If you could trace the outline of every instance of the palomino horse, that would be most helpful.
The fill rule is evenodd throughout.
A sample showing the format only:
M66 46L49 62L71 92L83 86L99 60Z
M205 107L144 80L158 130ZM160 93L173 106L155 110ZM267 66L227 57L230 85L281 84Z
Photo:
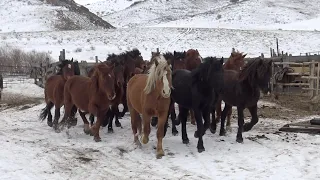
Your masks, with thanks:
M235 52L232 52L229 58L223 66L224 69L227 70L233 70L238 72L242 69L245 64L244 59L247 54L240 53L239 51ZM221 99L219 99L216 105L216 110L217 116L215 121L218 122L220 122L221 114ZM231 125L230 121L231 119L232 109L229 110L227 114L227 130L231 131ZM214 115L212 115L212 120L214 117Z
M64 104L64 87L67 80L74 75L80 75L79 66L75 65L72 58L71 62L70 60L65 60L61 62L62 63L57 66L60 68L59 72L55 75L50 76L46 81L44 90L45 96L46 107L42 109L40 116L40 119L43 121L47 116L47 123L49 127L55 126L52 128L56 129L57 127L60 116L60 109ZM55 113L54 120L52 123L52 117L51 110L55 105ZM72 111L72 115L74 116L76 112L76 107L73 107ZM73 122L76 123L76 121Z
M235 71L231 70L224 70L224 87L222 91L224 93L217 93L216 96L219 95L221 99L225 102L225 106L222 112L221 117L221 121L220 136L224 136L226 132L224 128L225 124L225 119L232 106L237 106L238 118L238 130L236 140L239 144L243 142L242 132L248 131L258 122L257 107L257 103L260 97L260 88L264 94L269 91L269 86L270 78L272 74L271 70L272 64L272 60L264 60L258 57L257 59L249 61L240 72ZM245 108L248 108L252 117L250 123L244 123L244 116L243 112ZM216 122L213 120L210 127L211 132L215 134L216 126Z
M65 85L64 92L65 113L63 118L59 125L61 130L70 121L71 109L74 105L78 108L80 112L90 113L97 117L96 123L90 128L89 123L86 118L82 118L84 122L84 132L88 134L89 133L94 136L94 140L97 142L101 141L99 134L99 130L102 122L108 110L112 100L116 97L115 87L114 84L115 78L113 70L114 66L112 65L110 66L104 63L100 63L94 66L94 72L91 78L83 76L74 76L68 79Z
M127 90L127 100L131 118L131 126L133 131L134 137L134 142L139 145L141 145L137 135L142 134L142 123L143 127L142 143L144 144L148 143L149 139L150 129L150 121L151 117L155 116L159 118L157 129L157 140L158 138L156 158L160 158L165 155L162 146L162 140L165 134L165 127L167 120L168 112L170 104L171 82L171 71L170 64L166 60L163 55L158 54L150 59L155 62L154 63L149 70L149 74L138 74L134 76L129 80ZM142 114L142 121L139 114Z

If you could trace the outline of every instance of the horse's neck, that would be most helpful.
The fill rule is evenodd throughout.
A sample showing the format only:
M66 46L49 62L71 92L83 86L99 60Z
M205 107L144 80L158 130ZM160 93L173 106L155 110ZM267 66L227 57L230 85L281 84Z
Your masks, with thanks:
M237 67L236 66L231 64L230 61L228 61L223 65L223 69L229 70L233 70L238 71L241 69Z

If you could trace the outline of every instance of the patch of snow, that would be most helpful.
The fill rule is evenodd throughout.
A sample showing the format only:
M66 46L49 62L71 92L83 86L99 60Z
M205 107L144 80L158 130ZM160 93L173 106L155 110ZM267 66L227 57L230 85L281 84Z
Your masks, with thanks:
M32 98L44 98L44 89L34 84L34 79L32 79L25 77L20 77L9 78L5 77L4 79L4 83L3 96L8 93L9 94L19 95Z

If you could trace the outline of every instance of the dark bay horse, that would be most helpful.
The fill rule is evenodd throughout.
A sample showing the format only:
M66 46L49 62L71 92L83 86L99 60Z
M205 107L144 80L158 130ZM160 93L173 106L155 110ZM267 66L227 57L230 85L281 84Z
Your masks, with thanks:
M59 72L55 75L50 76L46 81L44 90L45 96L46 107L42 109L42 110L40 114L40 119L43 121L47 116L47 122L48 126L52 127L54 125L55 130L57 127L60 116L60 109L64 104L64 87L67 80L74 75L80 75L80 70L78 64L74 64L76 63L71 60L65 60L61 62L58 66L59 68ZM51 110L55 105L55 111L54 122L52 122L52 117ZM74 116L76 112L76 107L73 107L72 111L72 115Z
M260 88L264 94L269 91L269 86L270 78L272 74L271 70L272 64L272 60L264 60L258 57L257 59L249 61L240 72L232 70L224 70L224 87L221 93L215 94L218 96L225 102L225 106L222 112L221 118L221 122L220 135L225 135L226 132L224 128L225 124L225 119L232 106L236 106L238 114L238 129L236 141L242 144L243 140L242 133L248 131L258 122L257 107L257 103L260 97ZM252 117L250 123L244 124L244 117L243 112L245 108L248 108ZM211 132L215 134L216 126L216 122L213 120L210 127Z
M215 96L215 92L220 92L223 87L223 58L220 60L218 60L214 57L207 57L197 68L191 71L186 70L182 69L174 71L172 77L172 83L173 85L172 90L171 97L173 101L180 105L179 108L179 113L181 120L182 136L182 140L184 144L188 144L189 140L187 135L186 126L188 112L191 108L194 111L196 120L197 127L197 131L195 133L195 137L199 137L197 147L199 153L205 150L202 137L210 125L210 110L214 101ZM203 117L205 124L203 124Z
M149 70L149 74L138 74L134 76L129 80L127 88L127 100L131 118L131 125L134 137L134 141L137 145L141 146L138 136L142 134L141 140L143 144L149 143L149 135L151 131L150 127L150 123L151 117L155 116L159 118L158 124L157 135L157 140L158 138L156 157L160 158L165 155L162 146L162 141L165 134L165 128L167 120L170 103L171 83L171 70L170 65L164 57L163 55L159 54L152 57L154 63ZM141 121L140 114L142 114L142 119Z
M141 52L137 49L136 48L132 50L124 52L118 55L116 55L112 54L110 57L110 54L107 60L110 58L115 58L124 65L124 79L125 81L123 89L124 89L123 98L122 96L123 111L119 114L119 118L123 117L128 110L128 108L126 98L126 87L129 80L135 73L136 68L139 68L144 70L145 71L147 65L142 56L141 57Z
M84 76L74 76L68 79L65 85L64 92L64 98L65 112L64 116L62 120L59 124L59 130L61 130L70 123L71 110L74 105L81 111L85 113L90 113L97 117L96 123L90 128L89 123L85 118L82 118L84 122L84 132L89 133L94 136L94 140L97 142L101 141L99 134L101 123L104 119L112 100L116 97L114 82L115 81L114 68L113 64L110 66L105 63L100 63L94 66L94 71L93 75L89 78Z
M240 53L239 51L235 52L232 52L229 58L223 66L224 69L227 70L233 70L238 72L242 69L245 64L244 59L247 54ZM220 122L221 114L221 104L222 100L220 99L219 99L216 105L216 114L217 112L216 122ZM231 119L232 109L230 109L227 114L227 130L231 131L231 125L230 121ZM212 115L212 118L214 118L214 115Z

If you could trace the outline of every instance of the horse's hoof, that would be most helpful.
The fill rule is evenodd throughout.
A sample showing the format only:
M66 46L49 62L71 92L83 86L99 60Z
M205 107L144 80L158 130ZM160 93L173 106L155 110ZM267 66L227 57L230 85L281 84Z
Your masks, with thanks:
M221 129L219 135L221 136L225 136L226 135L226 131L223 129L222 131Z
M183 144L189 144L189 139L188 138L183 140Z
M215 129L211 127L209 128L211 133L214 134L216 133L216 129Z
M206 150L204 149L206 148L198 148L198 152L200 153Z
M121 123L119 122L115 122L116 127L122 127Z
M56 133L60 133L61 131L61 130L57 128L58 129L54 129L54 130Z
M143 134L141 142L144 144L147 144L149 140L149 137L148 137L144 135Z
M199 136L198 131L195 131L194 136L195 138L199 138Z
M177 136L178 135L178 131L176 130L172 130L172 134L173 136Z
M245 123L243 127L243 131L246 132L247 132L252 129L252 126L251 128L249 123Z
M228 132L232 132L232 130L231 126L227 126L226 129Z
M47 125L50 127L53 127L53 122L51 121L47 121Z
M114 133L114 130L112 129L108 129L108 133Z
M159 150L161 151L158 151L156 157L157 159L161 159L164 155L164 151L163 150Z
M100 142L101 140L101 138L99 137L94 137L94 141L96 142Z
M236 142L241 143L243 143L243 138L241 137L242 138L238 137L236 138Z

